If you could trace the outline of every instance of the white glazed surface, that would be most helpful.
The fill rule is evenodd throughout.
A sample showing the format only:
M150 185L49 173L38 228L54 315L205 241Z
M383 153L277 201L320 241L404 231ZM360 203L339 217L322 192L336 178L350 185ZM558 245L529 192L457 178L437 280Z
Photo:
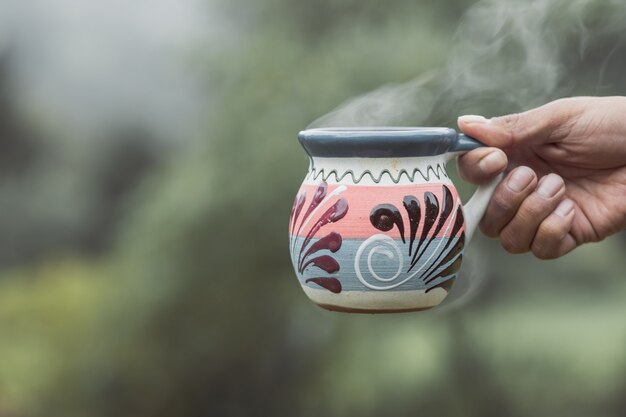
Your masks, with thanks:
M311 159L309 171L305 180L305 184L316 184L323 180L330 184L366 185L371 186L379 185L383 186L398 185L421 184L432 182L451 184L445 169L445 165L448 159L444 156L436 156L434 157L385 158L329 158L315 157Z

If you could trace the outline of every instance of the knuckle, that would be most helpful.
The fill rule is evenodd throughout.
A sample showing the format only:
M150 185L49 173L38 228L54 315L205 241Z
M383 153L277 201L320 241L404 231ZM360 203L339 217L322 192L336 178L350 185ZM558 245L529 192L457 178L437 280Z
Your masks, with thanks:
M515 206L515 202L503 192L496 192L493 196L490 203L491 209L495 212L499 213L508 212L512 210Z
M547 111L545 112L548 116L546 119L548 129L547 140L551 142L559 141L571 135L573 130L581 128L579 127L584 108L581 104L580 100L572 98L561 98L545 105Z
M554 244L547 244L547 242L541 241L539 242L534 242L531 249L533 254L538 258L543 260L547 260L554 259L558 257L558 246Z
M519 254L524 253L528 251L528 247L527 247L510 233L501 233L500 238L501 246L508 252L514 254Z
M565 231L563 225L556 222L544 221L539 227L537 235L541 240L555 243L563 237Z
M502 116L496 118L497 122L506 127L512 129L514 129L519 126L521 117L519 113L514 113Z
M471 182L474 180L477 174L477 171L475 159L470 159L473 158L469 155L464 155L463 157L459 157L457 164L458 171L459 175L463 180Z
M571 108L575 103L576 99L569 97L564 98L560 98L552 101L544 105L546 109L553 113L562 113L564 109Z
M545 201L539 198L530 198L525 200L524 204L520 208L518 214L522 219L528 222L538 223L538 220L542 219L552 211L552 205Z
M566 232L564 225L560 224L557 222L544 221L540 226L533 242L531 250L536 257L540 259L554 259L558 257L559 246L562 238Z
M551 251L553 250L538 250L534 248L533 249L533 255L539 259L544 260L550 260L555 259L558 257L558 253Z
M479 225L481 232L486 236L493 239L498 238L499 234L499 231L492 221L491 223L487 218L483 218L483 219Z
M557 142L562 140L566 138L571 135L575 125L577 124L578 120L577 118L567 118L563 116L555 116L551 122L551 127L546 138L548 142Z

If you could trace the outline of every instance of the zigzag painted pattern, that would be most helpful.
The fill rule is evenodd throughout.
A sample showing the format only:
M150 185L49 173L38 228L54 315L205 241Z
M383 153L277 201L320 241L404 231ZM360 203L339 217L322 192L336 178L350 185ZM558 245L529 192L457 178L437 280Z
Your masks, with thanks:
M357 177L353 170L346 170L340 175L336 169L326 172L323 168L318 171L315 167L311 167L306 177L307 180L316 180L321 177L322 181L327 181L331 176L335 176L335 182L341 182L346 176L351 176L353 183L357 184L362 180L364 176L368 175L374 183L378 184L386 174L393 183L399 183L403 175L407 178L408 181L413 182L418 172L425 182L430 182L431 174L439 180L442 176L448 178L445 168L438 163L434 169L430 164L428 167L425 175L420 169L416 168L409 174L408 170L403 169L398 172L397 178L393 176L389 170L385 169L381 171L377 178L370 170L363 171L360 176Z

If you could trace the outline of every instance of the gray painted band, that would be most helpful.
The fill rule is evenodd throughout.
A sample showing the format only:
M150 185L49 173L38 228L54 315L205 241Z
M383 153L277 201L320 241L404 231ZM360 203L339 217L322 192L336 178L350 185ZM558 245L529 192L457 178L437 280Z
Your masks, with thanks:
M304 270L302 274L298 272L296 274L300 283L313 288L321 288L313 282L306 283L307 278L320 277L335 277L340 281L343 291L375 291L365 286L359 279L355 267L355 258L360 246L364 243L365 239L344 239L340 248L334 255L327 251L321 251L306 259L321 255L330 255L337 260L340 266L340 270L332 275L312 265ZM431 257L438 247L441 251L450 237L435 238L422 255L412 271L407 273L408 267L411 263L411 257L408 253L409 244L396 239L392 240L400 250L403 266L398 281L406 279L410 275L419 270L423 271L392 290L396 291L419 290L434 287L455 276L456 274L438 278L427 283L422 280L428 276L433 277L446 268L447 264L433 270L430 264L437 258L437 254ZM393 276L398 269L398 259L388 257L381 253L376 253L373 257L372 262L375 266L375 272L383 277ZM367 258L361 258L360 267L363 272L367 270ZM295 247L299 249L304 238L298 237ZM300 251L296 251L295 256L292 255L292 262L297 264L297 257ZM449 247L453 247L459 237L455 237ZM312 239L308 247L315 243L318 239ZM381 283L374 280L370 282L377 285ZM414 247L418 246L416 241Z

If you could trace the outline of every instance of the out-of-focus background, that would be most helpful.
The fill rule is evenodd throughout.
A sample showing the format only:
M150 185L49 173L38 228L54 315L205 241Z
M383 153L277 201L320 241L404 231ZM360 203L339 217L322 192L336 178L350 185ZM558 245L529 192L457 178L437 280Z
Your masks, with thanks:
M0 4L0 408L0 417L173 416L376 416L384 415L491 416L622 416L626 408L626 239L623 233L550 263L504 253L497 242L476 238L451 303L430 312L382 316L336 314L319 309L305 298L292 272L287 249L287 224L293 198L308 164L295 138L298 131L345 102L349 103L315 123L326 125L365 123L454 126L457 115L468 113L492 115L519 111L565 95L622 95L626 90L626 7L618 1L374 0L140 0L136 1L4 0Z

